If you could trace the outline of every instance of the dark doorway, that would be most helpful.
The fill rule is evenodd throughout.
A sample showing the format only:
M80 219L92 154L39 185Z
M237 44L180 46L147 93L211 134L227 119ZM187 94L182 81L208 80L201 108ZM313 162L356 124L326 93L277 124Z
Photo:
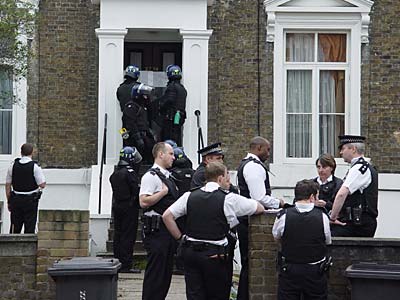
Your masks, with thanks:
M148 71L165 71L166 67L171 64L176 64L182 66L182 43L134 43L128 42L125 43L124 56L124 67L130 64L134 64L138 66L141 70Z

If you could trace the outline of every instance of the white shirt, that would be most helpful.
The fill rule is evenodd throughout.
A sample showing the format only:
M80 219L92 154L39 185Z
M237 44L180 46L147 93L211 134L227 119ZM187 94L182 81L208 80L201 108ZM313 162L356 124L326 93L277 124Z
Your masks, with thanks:
M139 194L140 195L152 195L162 190L162 182L158 175L153 175L149 172L147 172L142 176ZM161 173L167 177L168 179L171 173L167 170L158 165L159 164L154 163L152 167L152 168L156 168L160 169ZM145 213L144 214L148 216L155 215L160 215L153 210Z
M35 179L37 185L39 185L43 183L45 183L45 178L42 170L35 162L33 170L33 175ZM8 169L6 177L6 183L12 184L12 172L14 164L14 162L13 162ZM25 164L31 162L32 160L30 157L26 156L22 156L20 160L18 161L22 164ZM27 195L31 194L40 190L40 188L35 189L35 190L27 192L20 192L13 190L17 194L23 194Z
M321 185L331 182L333 180L333 176L331 175L330 175L325 182L322 182L321 178L318 176L317 179L318 184Z
M275 239L281 239L284 233L285 226L286 214L285 214L280 217L281 218L276 218L275 222L273 226L272 233ZM323 224L324 228L325 240L326 244L331 244L332 240L331 239L331 234L329 220L328 216L324 213L323 214ZM308 204L296 202L295 205L296 209L301 213L307 212L311 211L314 207L314 203L306 203Z
M359 170L362 166L361 164L355 164L358 160L361 157L356 157L358 158L353 158L351 162L351 167L348 172L344 180L343 185L349 189L350 194L352 194L356 191L359 190L363 194L363 190L369 186L372 180L371 172L369 167L363 175Z
M279 208L280 200L266 194L265 184L266 176L266 170L262 166L257 163L250 161L244 166L243 171L243 175L248 187L250 194L250 198L254 199L261 203L265 208ZM255 155L249 152L246 157L247 158L251 157L261 162L259 158Z
M231 229L239 223L236 217L251 215L255 213L257 209L257 203L254 199L249 199L234 193L230 193L225 196L224 207L223 207L225 216ZM169 208L169 209L174 217L176 219L187 214L187 202L191 192L186 192L173 204ZM220 187L217 182L208 182L205 186L200 189L206 192L212 192L216 190ZM226 245L228 241L225 237L225 239L218 241L209 241L203 240L203 242L206 242L219 245ZM188 241L189 240L199 241L198 240L188 237Z

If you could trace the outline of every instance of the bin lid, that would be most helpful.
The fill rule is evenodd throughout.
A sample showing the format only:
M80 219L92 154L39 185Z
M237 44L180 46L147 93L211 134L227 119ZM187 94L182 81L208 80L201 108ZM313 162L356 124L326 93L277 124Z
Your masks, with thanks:
M116 274L121 265L118 259L113 258L107 259L96 257L73 257L75 258L64 260L56 261L51 268L47 269L50 276L77 275L89 275Z
M347 267L345 273L346 277L353 278L364 278L379 279L383 279L400 280L400 264L380 264L376 263L360 262L361 263L354 264Z

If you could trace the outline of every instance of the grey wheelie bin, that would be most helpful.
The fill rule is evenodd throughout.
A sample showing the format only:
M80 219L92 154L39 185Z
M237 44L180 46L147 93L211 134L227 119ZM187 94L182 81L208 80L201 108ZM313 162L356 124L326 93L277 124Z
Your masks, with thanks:
M117 300L117 292L118 270L121 265L118 259L105 259L94 257L77 257L69 260L61 260L54 263L52 267L48 269L48 273L54 280L56 284L56 300Z
M345 274L349 279L351 283L351 299L354 300L394 300L400 299L400 264L388 264L366 263L360 263L351 265L346 269Z

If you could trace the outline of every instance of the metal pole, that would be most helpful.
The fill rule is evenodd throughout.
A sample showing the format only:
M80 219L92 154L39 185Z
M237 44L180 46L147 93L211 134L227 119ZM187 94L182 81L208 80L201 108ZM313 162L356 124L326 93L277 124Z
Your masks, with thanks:
M99 197L98 210L98 214L101 214L101 208L102 188L102 184L103 168L103 164L107 163L106 162L106 144L107 124L107 113L106 113L104 118L104 123L103 140L102 149L100 166L99 181Z

